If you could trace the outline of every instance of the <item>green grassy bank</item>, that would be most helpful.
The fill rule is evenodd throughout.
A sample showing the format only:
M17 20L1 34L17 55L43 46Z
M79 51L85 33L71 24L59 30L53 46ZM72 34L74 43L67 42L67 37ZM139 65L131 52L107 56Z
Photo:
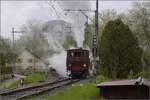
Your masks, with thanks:
M24 83L23 81L24 85L26 85L35 83L46 80L46 78L44 74L42 73L41 73L35 72L37 73L33 73L26 76L26 78L24 78ZM15 88L21 86L20 84L20 80L18 80L14 82L7 88Z
M91 82L83 84L73 84L66 89L63 90L58 92L58 93L55 94L55 95L44 98L41 99L44 100L99 100L100 96L99 98L99 92L100 92L98 88L96 86L97 84L107 80L109 79L105 77L100 75L101 76L97 76L96 79L96 84L95 82ZM32 98L28 98L28 100L41 100L40 98L36 97L30 97Z

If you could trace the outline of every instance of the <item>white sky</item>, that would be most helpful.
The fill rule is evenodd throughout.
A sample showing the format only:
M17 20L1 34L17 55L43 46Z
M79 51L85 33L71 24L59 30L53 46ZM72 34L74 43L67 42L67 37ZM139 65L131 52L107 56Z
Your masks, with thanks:
M42 21L46 21L54 19L57 19L57 17L54 10L50 7L48 6L47 1L1 1L1 29L0 31L2 36L7 38L11 38L11 28L14 27L15 27L16 31L17 29L18 31L22 24L26 23L29 19L33 19L34 18ZM113 1L109 0L111 1L100 1L99 6L99 11L101 11L107 9L114 9L119 13L123 13L127 11L127 10L131 8L133 2L132 1ZM91 3L91 7L89 8L95 9L95 1L93 1ZM59 13L60 9L58 6L59 5L54 5L57 7L55 8L59 8L58 11ZM71 21L71 18L66 18L64 19L70 19L67 21Z

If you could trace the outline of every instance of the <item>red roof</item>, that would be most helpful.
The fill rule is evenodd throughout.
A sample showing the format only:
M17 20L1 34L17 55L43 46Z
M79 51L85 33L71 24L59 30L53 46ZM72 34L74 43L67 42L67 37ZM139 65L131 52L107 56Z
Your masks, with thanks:
M110 86L119 86L132 85L141 85L150 86L150 81L148 81L144 79L141 80L137 79L134 79L130 80L119 80L107 82L103 82L97 85L97 87Z

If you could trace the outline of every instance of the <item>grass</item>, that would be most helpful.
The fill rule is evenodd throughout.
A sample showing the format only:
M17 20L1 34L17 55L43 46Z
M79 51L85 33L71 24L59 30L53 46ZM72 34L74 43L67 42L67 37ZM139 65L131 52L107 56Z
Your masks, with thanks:
M21 81L17 80L15 81L10 85L6 88L16 88L20 86L20 82Z
M100 90L99 92L99 88L96 87L97 84L103 82L103 81L107 81L109 80L108 78L101 75L100 75L96 77L96 83L91 83L79 84L75 84L71 86L69 86L69 88L63 90L58 92L58 93L55 94L55 95L44 98L42 98L42 100L98 100L100 99L99 94ZM40 98L36 97L37 96L33 96L27 99L28 100L41 100Z
M46 78L44 74L42 73L36 73L38 72L27 75L25 79L24 80L24 84L27 85L35 83L46 80ZM9 86L7 87L9 88L16 88L20 86L20 80L18 80L14 82Z
M94 83L85 83L87 84L83 84L79 85L81 84L71 86L68 90L65 90L53 96L48 97L46 100L98 100L99 96L99 90Z
M94 83L87 83L85 84L74 84L66 89L58 92L58 93L55 94L55 95L44 98L41 99L44 100L99 100L99 90ZM39 97L33 96L27 99L28 100L42 100L38 98Z
M5 88L5 84L0 83L0 88Z
M25 80L25 84L27 84L34 83L46 80L46 78L44 74L42 73L33 73L29 75L25 78L24 82Z
M98 100L100 99L99 94L100 91L99 90L96 86L96 84L98 84L104 81L108 81L109 80L108 78L101 75L100 75L96 77L96 83L91 83L81 84L81 85L79 84L73 85L68 89L58 93L59 94L57 94L53 96L51 96L43 100Z
M2 89L9 88L7 89L11 88L15 88L19 86L19 81L15 81L9 85L7 85L4 83L0 83L0 88Z

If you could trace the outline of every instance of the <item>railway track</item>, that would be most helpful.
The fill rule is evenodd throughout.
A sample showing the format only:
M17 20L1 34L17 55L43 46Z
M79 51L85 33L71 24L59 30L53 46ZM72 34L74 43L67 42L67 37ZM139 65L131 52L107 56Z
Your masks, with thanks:
M79 79L73 79L65 78L67 79L56 80L58 81L50 82L42 83L37 85L25 87L21 88L15 89L4 91L0 93L0 100L21 100L26 98L30 96L37 95L39 95L45 92L54 90L54 89L65 86L66 85L68 85L79 81Z

